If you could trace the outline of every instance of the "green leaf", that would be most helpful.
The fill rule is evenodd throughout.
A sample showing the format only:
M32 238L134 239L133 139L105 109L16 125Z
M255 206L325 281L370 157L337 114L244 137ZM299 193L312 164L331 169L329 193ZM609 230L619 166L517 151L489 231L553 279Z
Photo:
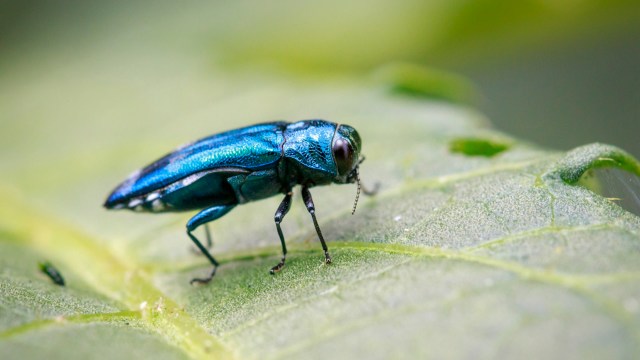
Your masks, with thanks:
M170 31L151 32L142 24L124 31L121 39L87 44L81 49L39 47L24 57L17 54L0 78L0 110L1 122L0 193L0 359L29 358L389 358L406 357L459 358L518 358L524 354L538 358L634 358L640 352L640 218L584 186L583 174L605 165L640 174L639 162L619 148L595 143L566 153L544 150L491 129L488 122L472 109L431 99L435 94L448 99L465 98L467 84L440 72L411 82L404 76L387 76L383 87L360 77L293 79L258 70L233 73L208 63L199 50L166 46ZM305 118L324 118L353 125L361 132L366 159L360 172L365 185L382 184L379 196L361 199L355 216L350 215L355 186L326 186L312 189L320 223L334 261L326 266L308 213L298 199L282 224L290 251L285 269L273 277L267 272L281 257L273 219L278 197L241 206L213 224L214 253L224 264L208 286L189 286L189 279L209 273L207 260L194 254L183 227L190 214L149 215L106 211L100 206L108 192L129 173L182 143L222 130L274 119L296 120ZM38 267L43 261L53 264L65 279L66 287L55 285ZM407 86L425 96L406 96L393 90Z
M11 170L0 207L2 276L0 280L2 358L55 354L59 357L97 355L117 345L123 354L172 357L323 357L328 353L341 356L397 356L403 354L466 357L471 356L502 357L525 352L542 355L631 357L639 348L639 218L584 187L571 185L587 170L604 164L638 172L638 161L614 147L590 145L565 154L544 151L486 129L483 119L471 111L445 104L394 96L348 82L338 86L320 83L313 87L292 84L231 96L191 115L188 129L181 120L153 128L154 119L141 117L146 133L135 133L125 120L108 125L115 128L98 141L121 145L126 151L110 146L93 147L83 137L66 136L48 141L66 144L52 154L36 145L21 147L26 156L50 153L46 164L22 163ZM242 125L245 112L262 112L254 121L276 118L298 119L308 110L360 128L367 160L361 167L365 185L381 182L382 193L361 203L355 216L348 215L355 192L352 186L314 188L317 210L335 263L325 266L309 217L299 203L283 222L291 251L286 268L274 277L267 272L279 259L278 239L271 219L279 198L242 206L214 224L215 253L224 262L214 281L206 286L189 286L188 279L208 273L208 263L192 253L182 227L188 215L155 216L105 212L99 205L111 187L133 169L194 135ZM491 157L472 156L450 151L450 142L466 138L506 139L511 147ZM51 261L64 275L68 285L60 288L38 270L39 261ZM173 143L151 140L175 137ZM255 110L243 108L240 104L254 104ZM84 126L69 120L67 127ZM88 149L88 157L74 149Z

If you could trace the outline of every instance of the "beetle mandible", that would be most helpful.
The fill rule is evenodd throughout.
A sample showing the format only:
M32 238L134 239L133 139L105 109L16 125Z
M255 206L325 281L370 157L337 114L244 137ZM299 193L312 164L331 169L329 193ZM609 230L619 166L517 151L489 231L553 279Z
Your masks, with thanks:
M292 187L302 185L302 198L311 217L325 256L325 263L330 263L331 259L315 215L315 208L309 187L332 184L358 183L353 214L361 187L358 170L365 157L360 157L361 139L354 127L322 120L304 120L292 123L284 122L272 122L253 125L213 135L183 146L136 172L113 190L104 204L107 209L126 209L156 213L176 211L201 210L186 223L186 233L214 267L208 277L191 279L191 283L207 283L213 278L219 264L207 249L211 246L210 234L206 224L221 217L238 205L284 193L284 198L276 210L274 218L282 249L282 257L279 263L270 269L272 274L281 270L285 264L287 252L284 236L280 224L290 208L292 196ZM193 231L204 224L208 243L206 247L194 236ZM363 189L364 194L373 195L375 191Z

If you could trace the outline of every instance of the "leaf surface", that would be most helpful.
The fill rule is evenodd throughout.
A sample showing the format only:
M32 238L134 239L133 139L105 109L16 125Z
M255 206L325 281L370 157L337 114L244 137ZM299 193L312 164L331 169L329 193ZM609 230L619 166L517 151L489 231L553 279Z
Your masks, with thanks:
M209 64L196 50L162 51L164 33L150 35L138 27L129 40L88 46L76 53L56 52L33 63L14 65L0 80L0 116L11 121L2 121L0 169L0 358L232 358L416 358L514 358L526 354L539 358L633 358L640 351L640 219L583 185L584 175L599 167L613 167L640 174L638 161L620 149L596 143L564 153L542 149L491 129L487 120L471 109L421 96L407 96L392 90L394 71L386 70L385 87L364 77L333 77L322 79L295 79L249 71L231 72ZM312 189L320 223L334 261L326 266L309 216L298 199L282 224L291 251L285 269L273 277L267 271L281 258L273 217L279 197L241 206L213 224L214 254L224 264L208 286L190 286L188 280L211 271L205 259L194 254L183 227L190 214L148 215L106 211L100 206L111 189L129 173L185 142L216 132L263 121L290 120L322 118L353 125L363 137L365 161L360 172L365 186L382 185L377 197L361 198L355 216L350 215L355 186L326 186ZM41 261L51 261L64 276L68 286L58 287L37 268ZM455 98L451 86L442 91L420 91ZM403 73L398 85L407 86Z

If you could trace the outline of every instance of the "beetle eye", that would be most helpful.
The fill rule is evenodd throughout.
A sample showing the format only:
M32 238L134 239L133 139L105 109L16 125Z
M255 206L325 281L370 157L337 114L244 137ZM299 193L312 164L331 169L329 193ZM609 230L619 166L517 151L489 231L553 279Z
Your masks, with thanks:
M332 146L332 150L334 158L335 159L339 175L344 175L348 173L351 169L353 165L354 151L352 146L349 141L341 138L337 138L334 142Z

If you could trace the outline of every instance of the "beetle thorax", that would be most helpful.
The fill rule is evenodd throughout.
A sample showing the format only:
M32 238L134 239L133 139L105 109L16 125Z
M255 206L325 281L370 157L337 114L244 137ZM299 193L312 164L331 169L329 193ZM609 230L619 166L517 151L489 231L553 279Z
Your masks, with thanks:
M284 136L285 140L283 146L284 161L287 163L287 170L298 184L312 183L317 185L331 183L337 172L331 151L331 144L337 124L320 120L309 120L291 124L285 129Z

